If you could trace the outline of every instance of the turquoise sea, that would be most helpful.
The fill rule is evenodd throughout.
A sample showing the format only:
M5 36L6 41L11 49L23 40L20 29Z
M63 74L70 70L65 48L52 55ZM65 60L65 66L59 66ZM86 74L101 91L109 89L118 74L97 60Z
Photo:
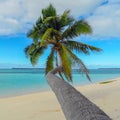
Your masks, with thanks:
M31 93L38 92L50 89L45 78L44 71L44 69L0 69L0 97L6 97L19 95ZM90 75L92 82L92 83L96 83L101 81L105 81L111 79L117 78L120 77L120 69L92 69L88 71L90 71ZM78 74L78 71L77 73L75 69L73 72L73 82L72 84L76 86L81 85L91 84L87 79L84 74Z

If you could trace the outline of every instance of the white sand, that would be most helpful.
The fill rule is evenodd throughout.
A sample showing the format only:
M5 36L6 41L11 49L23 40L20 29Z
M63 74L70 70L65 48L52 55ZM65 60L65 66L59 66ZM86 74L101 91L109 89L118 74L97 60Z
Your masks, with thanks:
M44 92L33 94L20 96L8 98L1 98L0 101L0 120L65 120L65 118L61 110L59 103L58 103L54 94L52 91L48 91L50 92ZM119 80L110 83L104 84L95 84L79 87L78 90L80 91L92 101L96 104L103 110L114 120L120 120L120 79L117 79Z

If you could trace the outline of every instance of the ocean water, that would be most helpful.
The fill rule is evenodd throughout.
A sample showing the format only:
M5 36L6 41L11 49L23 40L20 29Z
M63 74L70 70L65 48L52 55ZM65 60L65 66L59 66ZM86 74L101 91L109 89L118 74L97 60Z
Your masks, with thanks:
M20 95L25 94L38 92L46 90L49 90L50 88L47 82L44 74L44 70L42 69L0 69L0 97L4 97ZM92 69L91 71L90 69L90 74L89 74L93 84L94 83L95 83L112 79L120 77L120 69ZM75 86L82 85L91 84L85 76L84 74L79 74L78 72L74 71L73 72L73 83L71 83Z

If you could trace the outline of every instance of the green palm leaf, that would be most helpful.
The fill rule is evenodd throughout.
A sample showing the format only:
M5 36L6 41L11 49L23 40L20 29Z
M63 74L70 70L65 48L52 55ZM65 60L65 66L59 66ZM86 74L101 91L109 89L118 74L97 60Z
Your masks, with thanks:
M70 10L68 10L64 11L64 12L61 16L60 22L61 26L62 27L72 24L72 23L74 20L74 18L70 16Z
M61 62L61 66L62 64L64 74L69 81L73 81L72 80L71 68L72 62L70 56L69 56L66 48L61 44L61 49L58 51Z
M35 25L32 30L31 30L27 33L27 37L32 38L35 43L38 42L39 38L40 40L40 34L38 29Z
M77 21L72 25L65 30L62 35L64 39L67 39L79 36L81 34L88 34L92 33L92 30L88 23L82 20L78 20L80 21Z
M54 63L53 65L54 57L54 50L52 49L50 54L47 59L46 66L46 74L54 68Z
M85 44L81 42L73 41L68 40L62 43L66 44L64 45L67 47L73 51L73 50L79 53L81 52L85 54L89 54L91 50L92 51L100 52L101 50L101 49L87 44Z
M70 11L68 10L66 11L60 16L57 15L55 16L46 17L48 18L44 19L44 23L47 24L48 24L48 26L57 30L63 30L63 26L64 27L70 24L74 21L73 17L72 17L69 15Z
M47 17L44 21L45 25L47 23L52 23L50 22L55 21L60 17L56 16L49 16L51 17Z
M26 57L30 57L30 56L36 47L35 44L32 43L31 45L27 46L24 50L24 51L26 55Z
M59 23L58 20L59 22L59 17L57 16L50 16L52 17L47 17L44 21L45 25L46 23L48 27L51 28L58 30L60 29Z
M48 28L42 37L40 46L46 46L48 40L49 42L52 41L50 42L54 41L53 36L58 35L56 36L60 36L60 35L59 31L56 30L52 28L49 28L49 30Z
M91 81L89 75L89 73L86 67L80 58L77 57L72 51L67 48L66 48L69 54L73 60L73 62L75 65L76 63L78 67L79 65L80 69L79 70L87 75L86 76L87 78L89 78L87 79Z
M41 47L39 48L33 49L35 50L31 53L30 60L32 64L32 65L36 65L40 56L42 55L45 49L45 47Z
M44 19L48 18L46 17L56 16L56 10L51 3L46 9L42 9L43 20Z

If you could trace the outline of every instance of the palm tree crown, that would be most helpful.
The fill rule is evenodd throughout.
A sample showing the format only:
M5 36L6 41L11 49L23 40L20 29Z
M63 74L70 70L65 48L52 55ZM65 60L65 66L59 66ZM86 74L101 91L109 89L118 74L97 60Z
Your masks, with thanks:
M89 54L90 51L98 51L98 53L101 49L95 47L90 45L84 44L84 43L73 40L73 38L77 37L82 34L91 34L92 32L91 28L87 22L83 20L76 20L72 17L70 15L70 11L68 10L64 11L62 15L58 15L56 12L56 9L50 4L47 8L42 10L42 14L36 22L36 23L33 27L28 33L27 35L28 37L33 39L33 43L24 49L27 56L28 57L29 57L32 64L35 65L37 62L39 58L49 46L50 50L51 50L46 62L46 74L56 66L57 66L61 65L63 68L63 72L68 81L72 81L72 73L71 75L72 70L72 66L73 64L77 64L82 71L83 72L85 72L89 80L88 71L86 67L80 59L80 58L77 57L75 53L80 53ZM59 73L62 78L62 75L60 71L59 72Z

